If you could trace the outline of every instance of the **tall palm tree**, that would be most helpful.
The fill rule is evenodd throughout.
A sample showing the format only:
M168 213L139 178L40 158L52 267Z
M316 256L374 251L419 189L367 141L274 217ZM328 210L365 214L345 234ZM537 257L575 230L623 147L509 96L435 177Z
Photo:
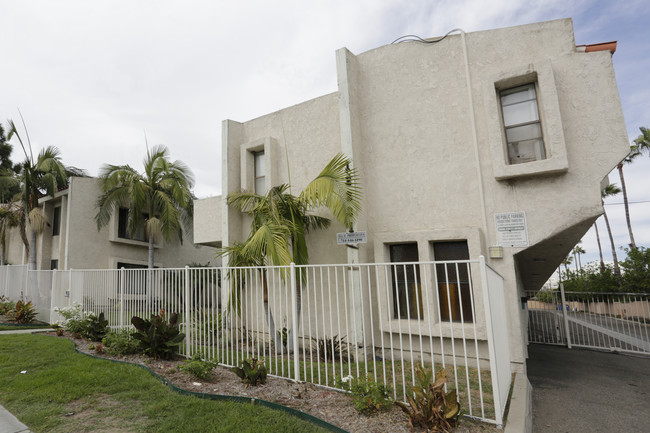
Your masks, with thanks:
M619 264L617 258L616 249L609 221L604 205L604 198L616 195L622 191L619 187L614 184L609 184L601 193L601 202L603 206L603 214L606 224L611 245L613 259L614 265L614 272L618 282L620 288L622 286L622 281Z
M41 150L35 159L26 127L27 146L23 141L13 121L9 120L8 140L15 136L19 142L25 155L25 160L20 166L17 177L20 183L20 200L23 210L19 225L21 237L29 255L29 270L36 270L36 246L37 234L43 230L47 223L47 218L38 202L39 198L54 194L57 190L67 187L69 176L85 176L85 171L74 167L67 167L62 163L59 150L53 146L49 146ZM29 224L30 240L27 239L26 229Z
M337 154L297 197L288 192L290 186L285 184L270 188L264 196L245 191L231 193L228 197L228 204L238 209L251 217L251 228L249 236L243 243L235 243L231 246L222 250L221 254L229 257L229 265L234 266L262 266L266 265L285 266L292 262L298 265L308 264L309 258L305 234L310 230L327 228L330 224L330 219L309 213L320 207L327 207L338 221L347 229L352 229L361 210L361 194L356 171L350 168L351 160L342 154ZM271 335L276 339L275 325L268 304L268 286L265 270L259 269L262 282L265 314ZM300 273L296 291L299 316L300 314L301 285L306 278L306 274ZM239 281L233 276L233 288L240 287ZM238 295L231 289L231 299L238 299ZM287 341L292 342L291 333L299 331L291 329Z
M99 179L102 192L96 203L98 209L95 219L99 230L108 224L113 214L124 208L128 209L127 231L133 238L140 227L144 227L148 242L148 269L154 269L154 243L162 238L169 241L176 237L182 242L184 231L189 233L191 229L193 210L193 196L191 190L194 184L193 172L181 161L170 161L168 149L163 144L149 149L143 162L144 172L140 173L128 165L104 165L100 170ZM147 281L147 303L151 302L151 274L149 271Z
M630 248L636 249L636 246L631 225L629 205L625 180L623 172L623 166L626 165L631 164L634 160L640 153L637 145L632 145L628 154L617 166L619 177L621 181L621 189L623 196L624 205L626 221L628 229L630 240Z
M636 146L639 153L646 154L650 157L650 128L640 127L641 134L634 140Z
M19 226L23 212L22 207L19 202L12 202L10 203L4 203L0 204L0 266L4 266L6 261L6 244L8 232L13 228Z
M581 262L581 254L585 254L587 252L578 244L582 243L582 239L581 241L579 241L577 245L573 248L572 253L575 261L576 271L577 272L582 269Z
M605 267L600 238L597 223L597 221L594 221L594 228L595 230L597 243L599 251L600 261L600 268L602 274L605 270Z

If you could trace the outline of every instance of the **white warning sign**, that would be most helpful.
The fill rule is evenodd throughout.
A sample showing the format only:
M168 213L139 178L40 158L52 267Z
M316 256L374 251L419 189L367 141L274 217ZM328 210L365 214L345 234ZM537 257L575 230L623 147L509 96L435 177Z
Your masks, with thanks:
M494 218L497 235L497 244L506 247L525 247L529 246L527 227L525 212L520 211L518 212L500 213L494 214Z

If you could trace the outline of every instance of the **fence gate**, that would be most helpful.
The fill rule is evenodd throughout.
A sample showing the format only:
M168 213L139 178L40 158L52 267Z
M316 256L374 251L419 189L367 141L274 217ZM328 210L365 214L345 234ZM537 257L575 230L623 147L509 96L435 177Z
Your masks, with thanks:
M650 354L650 294L632 293L564 292L562 285L558 291L542 291L530 293L527 301L528 313L528 339L530 343L536 343L583 347L586 348L645 354Z

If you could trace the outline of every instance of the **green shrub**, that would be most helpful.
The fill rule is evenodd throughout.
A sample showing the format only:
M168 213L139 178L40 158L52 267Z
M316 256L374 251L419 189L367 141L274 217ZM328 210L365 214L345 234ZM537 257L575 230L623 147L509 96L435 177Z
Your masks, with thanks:
M30 323L33 321L36 315L36 311L31 302L25 302L19 299L16 303L12 312L10 312L11 315L16 322L25 324Z
M240 364L241 367L234 367L233 370L237 376L241 378L244 383L254 386L266 383L267 373L267 368L264 364L264 359L250 358L243 360Z
M133 338L133 332L127 329L118 329L116 330L109 330L102 340L102 344L107 347L106 352L112 355L118 356L138 353L140 350L139 342Z
M351 376L336 379L336 386L352 393L352 401L357 411L367 415L371 415L388 409L393 405L393 401L391 397L391 389L384 384L377 383L372 378L363 376L356 378Z
M82 324L82 328L81 332L83 336L93 341L101 341L107 333L107 329L108 321L104 317L104 313L102 312L97 316L93 314L89 314L84 320Z
M321 360L337 362L343 359L343 362L348 362L348 356L347 343L344 336L339 338L336 334L333 338L327 337L318 338L312 337L313 342L315 347L312 349L318 351L318 355ZM350 361L353 361L353 357L350 357Z
M408 404L398 401L394 402L408 415L412 432L417 425L436 432L449 432L457 426L462 413L455 389L445 394L444 387L447 382L446 371L442 368L435 376L435 382L432 381L433 369L427 369L418 365L416 369L415 383L410 393L406 396Z
M4 296L0 296L0 315L7 315L12 311L14 310L15 304L15 303Z
M150 320L143 319L136 316L132 317L132 323L137 331L133 337L140 342L141 347L146 355L156 358L167 359L172 359L177 352L181 343L186 335L180 332L177 325L178 313L171 314L168 322L165 318L165 313L161 310L160 315L152 315Z
M82 316L82 307L80 303L76 303L71 306L60 308L57 307L53 310L64 318L60 321L53 324L59 326L60 326L68 332L74 335L83 333L85 329L85 322Z
M212 370L216 367L216 363L211 361L206 361L202 360L199 354L195 354L191 360L185 361L185 364L179 367L182 371L187 373L199 379L207 380L211 376Z

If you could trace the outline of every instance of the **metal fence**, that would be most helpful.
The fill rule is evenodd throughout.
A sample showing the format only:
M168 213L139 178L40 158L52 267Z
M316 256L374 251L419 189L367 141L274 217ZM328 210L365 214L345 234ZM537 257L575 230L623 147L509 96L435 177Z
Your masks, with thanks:
M51 286L50 321L59 320L53 308L80 303L85 311L104 314L112 328L129 327L133 316L147 317L158 312L178 313L182 330L186 336L181 350L184 356L199 354L227 366L236 366L246 358L264 358L270 374L332 388L340 388L342 379L349 376L366 378L387 385L395 399L404 400L415 380L417 365L446 370L452 387L456 389L464 412L470 416L501 424L511 381L507 327L502 278L481 259L475 260L436 262L270 267L38 271L49 273ZM26 284L34 282L30 272Z
M625 352L650 354L650 294L634 293L564 292L562 287L557 291L542 291L530 294L527 304L529 313L528 338L530 342L581 347Z

